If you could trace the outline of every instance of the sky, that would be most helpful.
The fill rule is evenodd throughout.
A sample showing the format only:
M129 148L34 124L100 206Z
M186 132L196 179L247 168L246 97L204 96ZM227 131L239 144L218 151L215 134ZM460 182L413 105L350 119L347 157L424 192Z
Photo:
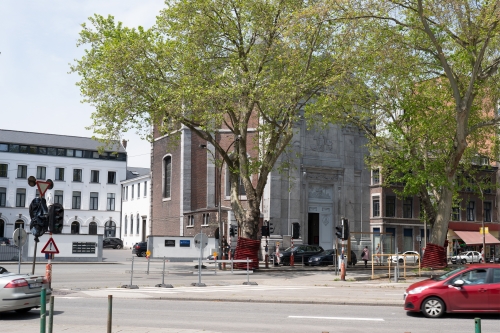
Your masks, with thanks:
M90 116L94 110L90 105L81 103L82 97L76 84L80 80L77 74L69 74L71 64L84 54L85 46L76 47L82 23L88 22L88 17L98 14L105 16L112 15L126 26L131 27L142 26L148 28L154 24L159 11L165 7L163 0L0 0L0 129L90 137L94 134L84 127L92 125ZM128 166L150 168L150 144L132 132L128 132L122 138L127 140Z

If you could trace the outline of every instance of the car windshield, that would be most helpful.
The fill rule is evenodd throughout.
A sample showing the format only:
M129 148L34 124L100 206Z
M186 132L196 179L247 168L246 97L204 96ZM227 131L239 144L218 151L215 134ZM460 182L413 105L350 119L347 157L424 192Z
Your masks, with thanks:
M299 247L294 246L296 247L291 248L293 247L290 247L286 249L285 248L285 252L296 252L298 248Z
M432 280L438 281L442 281L455 274L456 273L461 271L465 269L467 267L463 266L439 276L432 277Z

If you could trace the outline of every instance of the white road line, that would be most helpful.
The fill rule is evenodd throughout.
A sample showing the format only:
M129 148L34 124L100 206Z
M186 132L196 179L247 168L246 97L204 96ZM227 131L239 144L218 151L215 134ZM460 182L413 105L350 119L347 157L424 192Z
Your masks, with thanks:
M326 317L306 316L288 316L288 318L297 319L315 319L334 320L343 320L362 321L384 321L384 319L380 318L363 318L343 317Z

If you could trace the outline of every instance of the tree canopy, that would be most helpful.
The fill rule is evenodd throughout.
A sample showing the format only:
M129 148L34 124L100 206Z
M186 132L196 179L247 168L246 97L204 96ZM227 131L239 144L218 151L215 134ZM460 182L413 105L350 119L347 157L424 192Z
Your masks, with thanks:
M354 75L335 94L323 95L320 102L308 109L315 114L319 112L331 121L355 124L364 130L369 139L371 155L366 161L374 168L381 168L387 185L396 183L405 184L401 195L418 195L422 201L423 215L432 224L431 243L442 245L446 238L453 200L457 192L457 180L463 170L470 170L475 156L482 155L497 161L498 121L498 104L500 90L498 68L500 61L499 1L425 0L354 0L350 1L331 1L330 5L337 8L345 23L356 37L356 42L350 45L348 66ZM338 105L332 109L332 100Z
M306 103L314 104L314 98L318 93L334 85L343 74L344 47L350 44L350 31L330 19L333 14L319 1L306 2L297 0L266 1L256 0L181 0L166 2L166 8L159 15L155 26L150 29L124 27L113 18L96 15L83 25L78 44L87 47L85 55L72 66L72 71L78 73L82 79L78 83L85 101L95 106L92 128L97 136L110 140L118 138L127 130L137 130L150 138L152 125L162 133L173 133L181 126L185 126L214 146L216 151L228 166L231 174L231 205L243 232L243 237L256 239L262 194L269 174L280 154L284 151L293 135L293 126ZM234 143L234 153L225 151L217 138L221 128L229 130L239 140ZM243 207L237 194L237 182L240 177L245 189L248 207Z

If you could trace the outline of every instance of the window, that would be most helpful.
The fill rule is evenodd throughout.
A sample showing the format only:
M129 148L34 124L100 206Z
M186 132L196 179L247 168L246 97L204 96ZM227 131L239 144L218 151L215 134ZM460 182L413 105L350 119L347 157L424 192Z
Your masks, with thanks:
M79 222L75 221L73 223L72 221L71 228L71 234L79 234L80 232L80 226Z
M125 189L125 200L128 200L128 186L126 186Z
M140 183L138 183L137 186L137 197L140 198Z
M19 148L19 152L22 153L28 153L29 149L27 145L20 145Z
M404 235L403 242L403 251L412 251L413 249L413 230L411 229L404 229L403 232L403 237Z
M112 171L108 171L108 178L107 182L110 184L116 184L116 172Z
M208 214L203 214L203 224L204 226L208 226L209 222L209 214L207 213Z
M17 178L27 178L27 165L18 165Z
M396 236L396 228L395 228L390 227L386 228L386 234L383 239L383 251L387 253L395 253L395 249L396 239L395 234Z
M38 149L38 153L44 155L48 154L47 153L47 148L45 147L39 147Z
M57 153L57 152L56 148L54 148L48 147L47 150L47 155L56 155Z
M45 180L46 178L46 167L41 166L37 166L37 171L36 176L37 180Z
M144 194L143 194L145 198L147 195L147 181L145 181L144 184Z
M67 149L66 152L66 156L71 157L75 156L74 155L74 150L72 149Z
M26 195L26 189L20 188L19 187L16 191L16 207L25 207Z
M136 226L136 232L137 236L139 234L140 224L140 218L138 213L137 217Z
M132 185L131 190L131 198L133 201L134 197L134 185Z
M128 231L127 227L128 223L128 218L129 217L125 216L124 221L124 234L127 235L127 229Z
M114 211L115 209L115 193L108 193L107 196L107 210L110 211Z
M90 205L89 209L92 210L98 210L98 192L90 192Z
M15 144L10 144L9 147L9 152L19 152L19 145Z
M116 226L115 222L111 221L109 221L105 223L104 237L116 237Z
M82 169L73 169L73 181L76 182L82 182Z
M6 164L0 164L0 177L7 177L8 173L8 165Z
M188 215L188 221L187 226L190 227L194 227L194 216L192 215Z
M474 213L475 206L475 202L473 201L469 201L467 205L467 221L475 221L475 211Z
M72 198L72 209L81 209L81 192L79 191L73 191Z
M226 168L226 196L230 196L231 190L230 173L228 168ZM242 196L246 196L246 192L240 176L239 179L238 195Z
M97 235L97 223L95 222L90 222L89 225L89 235Z
M55 190L54 197L54 203L58 203L62 205L63 205L63 191L59 190Z
M130 219L130 233L132 236L133 232L133 225L134 225L133 221L133 217L131 214Z
M374 169L376 170L372 170L372 185L375 185L380 183L380 173L379 169Z
M66 149L58 148L57 149L57 156L64 156L66 155L65 150Z
M5 207L6 205L6 188L4 187L0 187L0 207Z
M484 209L484 217L483 215L484 222L491 222L491 209L492 205L491 202L485 202L483 203Z
M81 150L75 150L74 152L74 156L77 157L83 157L83 151Z
M171 156L166 156L163 160L163 198L170 198L171 196L171 166L172 162L171 160Z
M412 218L412 207L413 199L412 197L408 197L404 199L403 204L403 218Z
M4 143L0 144L0 151L2 151L7 152L8 150L8 144L2 144Z
M455 221L460 221L460 207L458 206L453 206L452 209L452 220Z
M99 171L97 170L91 170L91 178L90 182L95 183L99 183Z
M395 217L395 213L396 197L394 196L386 196L386 212L385 216L388 217Z
M64 168L56 168L55 171L55 180L64 181Z
M378 196L374 196L372 199L373 213L373 217L379 217L380 215L380 197Z

